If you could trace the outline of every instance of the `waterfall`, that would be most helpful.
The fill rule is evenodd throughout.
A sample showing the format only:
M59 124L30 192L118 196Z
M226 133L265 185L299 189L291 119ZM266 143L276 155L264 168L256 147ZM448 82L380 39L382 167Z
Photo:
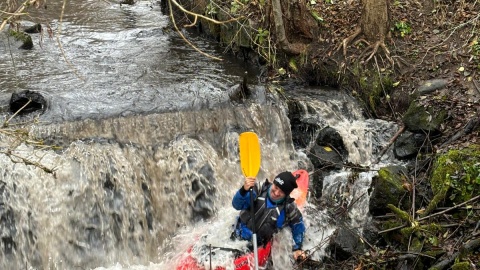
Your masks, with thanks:
M108 267L158 269L170 267L179 253L190 245L191 237L208 233L213 227L215 234L227 236L234 213L230 206L231 197L241 184L242 174L239 167L237 139L240 132L253 129L260 137L262 149L262 166L258 179L272 178L280 170L293 170L301 166L310 167L307 157L308 148L293 149L290 123L284 106L280 103L251 103L251 104L193 111L184 111L70 122L32 126L30 133L52 145L62 146L61 150L22 143L9 155L0 153L0 196L2 236L1 268L63 269ZM372 165L371 171L361 173L353 180L349 169L333 171L323 179L323 200L354 205L348 211L351 228L360 230L368 219L368 190L377 165L370 163L395 130L394 124L379 120L364 119L353 101L329 97L320 102L316 100L297 102L311 108L304 115L305 121L313 119L321 127L332 126L340 133L349 152L349 161ZM310 204L305 219L308 227L304 249L315 249L314 258L321 259L325 242L337 226L326 210ZM278 267L282 259L288 264L289 249L288 232L282 232L276 239L279 243L274 249ZM10 137L2 134L2 149L8 145ZM349 105L347 115L338 109ZM392 158L388 155L382 162L387 162Z
M262 167L258 178L272 177L279 169L293 169L297 166L290 156L294 154L288 120L283 107L267 104L252 104L248 106L227 107L205 110L155 114L32 126L30 133L39 138L44 138L51 144L62 146L61 151L50 148L41 148L24 143L14 149L10 155L0 154L2 165L0 169L2 228L2 250L0 254L2 269L17 269L27 267L39 269L71 269L76 266L84 269L117 263L140 264L158 260L158 247L179 229L212 216L234 192L241 181L241 172L239 167L237 139L239 132L252 129L258 133L262 144ZM2 135L6 145L10 137Z

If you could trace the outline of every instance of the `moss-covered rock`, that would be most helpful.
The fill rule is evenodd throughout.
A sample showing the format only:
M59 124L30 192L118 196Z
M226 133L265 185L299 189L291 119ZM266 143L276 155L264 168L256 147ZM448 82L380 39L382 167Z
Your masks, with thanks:
M9 33L12 36L17 40L22 42L22 45L19 47L22 49L29 50L33 48L33 43L32 39L30 35L22 31L18 31L10 30Z
M403 185L408 182L405 177L406 173L404 167L398 166L388 166L390 167L385 167L379 170L378 175L372 179L372 186L373 190L370 198L369 209L370 213L374 215L383 215L390 211L387 206L390 204L403 209L410 209L411 205L410 196L406 196L408 192Z
M434 198L428 208L434 208L439 203L443 201L448 205L461 203L470 199L474 196L480 193L480 145L473 145L468 148L460 150L451 150L444 154L438 156L434 164L430 182Z
M430 107L426 108L421 105L418 102L414 101L411 102L409 107L403 118L403 121L407 129L415 133L418 132L423 132L436 134L440 132L440 126L444 121L446 115L446 111L442 109Z
M379 115L378 109L379 105L384 101L388 102L391 93L393 88L393 82L389 74L383 74L366 69L358 68L355 72L359 87L358 91L359 98L364 102L366 107L375 115Z

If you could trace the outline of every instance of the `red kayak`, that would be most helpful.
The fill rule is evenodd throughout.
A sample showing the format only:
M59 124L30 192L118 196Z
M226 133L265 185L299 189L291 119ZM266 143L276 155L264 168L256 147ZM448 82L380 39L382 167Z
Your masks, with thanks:
M293 175L298 176L297 181L298 188L292 191L290 195L294 199L301 211L306 202L309 183L309 176L307 171L303 170L298 170L292 173ZM176 270L227 270L227 266L215 266L211 269L209 265L201 265L192 253L193 245L182 258L177 265ZM234 260L233 264L235 270L249 270L254 268L254 256L253 251L239 256ZM271 252L271 241L264 246L258 246L258 265L262 267L266 266Z

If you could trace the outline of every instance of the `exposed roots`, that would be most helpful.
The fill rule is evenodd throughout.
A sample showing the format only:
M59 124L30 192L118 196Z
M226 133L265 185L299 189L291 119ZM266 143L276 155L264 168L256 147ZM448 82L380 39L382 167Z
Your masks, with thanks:
M364 55L371 51L368 57L363 61L365 65L366 64L367 64L377 52L379 48L379 47L383 49L384 52L386 57L389 61L392 66L394 66L394 62L390 55L390 53L383 40L379 41L377 41L373 44L368 46L362 53L359 57L359 59L362 59Z
M357 36L361 34L362 31L360 27L357 27L354 33L348 37L344 39L343 40L339 46L338 46L336 50L337 52L341 49L343 48L343 55L346 56L347 54L347 50L348 44L350 44Z
M362 42L368 45L358 57L358 60L364 64L367 64L377 53L379 48L383 49L384 54L392 66L394 66L394 61L390 54L390 52L386 45L385 46L384 38L381 39L372 44L368 43L365 39L361 39L355 42L355 44ZM336 48L337 52L343 48L343 55L346 56L347 54L347 48L356 38L362 34L362 29L359 27L357 27L354 33L348 37L342 40L341 44Z

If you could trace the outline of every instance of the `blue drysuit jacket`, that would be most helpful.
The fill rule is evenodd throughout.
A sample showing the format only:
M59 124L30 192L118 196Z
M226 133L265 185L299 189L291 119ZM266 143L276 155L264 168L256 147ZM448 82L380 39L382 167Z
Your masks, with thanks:
M302 215L301 213L292 199L287 197L277 217L276 224L269 228L271 230L272 234L282 229L288 225L291 229L294 242L293 250L297 250L302 248L305 230L305 226ZM251 216L250 201L251 191L245 191L242 186L235 194L232 200L232 204L235 209L241 211L240 216L244 215ZM254 200L260 199L264 199L266 204L265 211L267 211L277 207L280 205L273 202L268 195L272 183L266 181L262 188L261 187L260 197L257 197L257 186L253 190ZM251 240L253 233L249 226L239 218L235 231L236 235L245 240ZM265 239L257 239L258 242L263 243ZM261 213L257 212L255 217L263 215Z

